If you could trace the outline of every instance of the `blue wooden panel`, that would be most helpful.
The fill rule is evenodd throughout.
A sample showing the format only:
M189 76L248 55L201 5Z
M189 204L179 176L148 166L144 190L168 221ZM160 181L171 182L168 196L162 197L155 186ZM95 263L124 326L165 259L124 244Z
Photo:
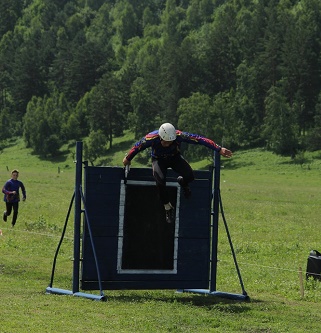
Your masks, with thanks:
M209 289L209 284L208 279L204 280L191 281L184 279L180 281L161 280L156 281L151 280L145 281L126 281L126 283L119 281L102 281L102 289L107 290L141 290L164 289ZM83 280L81 282L81 288L84 290L99 290L99 287L97 281Z
M154 179L152 175L152 169L150 168L131 168L127 178L130 180L137 180L150 181L154 181ZM205 181L212 179L212 170L207 171L201 170L194 170L194 173L195 179L200 180L207 180ZM167 181L176 181L178 176L178 174L172 170L170 168L167 172Z
M85 179L86 185L90 183L93 184L105 183L109 184L114 182L118 183L120 178L123 176L124 172L123 168L115 167L91 167L87 166L85 169Z
M132 168L128 176L127 194L125 196L125 205L122 201L122 193L126 193L122 184L124 176L124 169L115 167L87 167L85 169L85 189L86 209L91 226L104 289L151 289L208 288L209 280L210 252L210 231L211 209L212 171L195 171L195 180L191 185L192 197L186 200L176 184L177 174L168 169L167 182L173 182L174 187L170 187L170 194L177 205L179 219L175 225L166 225L164 210L158 199L154 179L150 168ZM83 233L82 288L90 290L99 289L95 264L88 232L85 226ZM125 216L122 227L121 220L124 213L130 212L131 216ZM141 214L142 210L148 211L147 215ZM126 253L132 254L126 260ZM180 197L180 201L176 203L175 199ZM130 185L130 181L139 183ZM120 208L124 204L124 212ZM169 260L173 260L173 265ZM172 253L168 254L169 249Z

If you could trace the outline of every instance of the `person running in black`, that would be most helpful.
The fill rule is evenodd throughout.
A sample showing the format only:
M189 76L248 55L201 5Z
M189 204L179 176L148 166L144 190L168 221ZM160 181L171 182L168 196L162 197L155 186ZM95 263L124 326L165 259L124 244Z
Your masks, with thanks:
M137 153L151 147L151 152L153 175L156 181L156 185L159 193L160 199L164 206L166 214L166 220L169 224L175 220L175 210L170 202L166 187L166 172L169 167L179 174L177 180L183 190L184 194L187 198L192 194L188 184L194 180L193 170L189 164L183 157L180 152L181 143L184 142L191 144L200 144L218 152L223 156L229 158L232 156L232 151L218 145L213 141L200 135L181 131L176 129L171 123L163 123L159 129L149 133L145 136L132 147L128 154L124 157L123 162L124 166L129 165Z
M2 191L4 194L4 199L6 206L6 210L3 214L3 218L4 222L7 222L7 217L11 215L13 209L12 226L14 227L16 223L18 215L19 204L20 198L19 190L21 187L22 195L22 200L25 201L26 199L26 192L24 184L18 180L19 175L19 171L15 169L11 173L11 178L5 184L2 189Z

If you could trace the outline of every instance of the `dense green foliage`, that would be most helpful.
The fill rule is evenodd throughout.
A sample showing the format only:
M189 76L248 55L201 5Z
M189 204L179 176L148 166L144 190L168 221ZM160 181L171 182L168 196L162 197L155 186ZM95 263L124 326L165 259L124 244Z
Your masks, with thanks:
M166 0L60 1L54 0L0 0L0 140L22 134L27 146L40 155L54 155L64 142L86 137L93 133L102 133L107 140L105 149L112 149L113 139L129 128L137 138L158 127L161 121L169 121L182 129L212 137L219 143L233 148L242 147L266 146L278 154L294 156L300 150L320 150L321 34L321 2L317 0ZM193 149L193 153L201 157L205 151Z

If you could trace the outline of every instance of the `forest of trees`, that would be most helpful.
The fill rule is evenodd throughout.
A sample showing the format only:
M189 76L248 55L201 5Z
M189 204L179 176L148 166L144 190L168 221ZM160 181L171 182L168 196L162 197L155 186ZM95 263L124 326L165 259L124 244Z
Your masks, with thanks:
M167 121L184 130L205 135L232 149L265 147L278 154L294 156L299 151L321 149L321 0L89 0L0 0L0 141L13 137L22 136L27 146L40 155L55 155L63 144L71 140L86 140L94 146L106 142L106 149L112 149L114 139L128 129L135 133L137 139L146 133L159 127L161 122ZM193 154L204 154L201 150L193 149Z

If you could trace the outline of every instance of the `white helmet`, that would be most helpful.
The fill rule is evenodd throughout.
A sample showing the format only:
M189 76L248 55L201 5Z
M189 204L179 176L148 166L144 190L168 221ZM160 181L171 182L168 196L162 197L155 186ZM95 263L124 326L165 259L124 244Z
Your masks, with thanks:
M161 125L159 129L159 135L162 140L167 141L174 141L176 138L176 130L174 126L172 124L168 123L165 123Z

